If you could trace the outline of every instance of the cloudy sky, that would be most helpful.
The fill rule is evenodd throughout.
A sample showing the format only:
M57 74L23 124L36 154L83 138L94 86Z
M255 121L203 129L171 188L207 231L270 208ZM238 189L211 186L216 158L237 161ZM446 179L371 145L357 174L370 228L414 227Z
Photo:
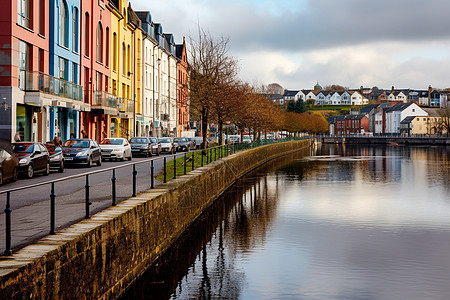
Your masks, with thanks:
M168 0L162 1L140 0L130 0L135 10L150 10L154 22L163 24L164 32L173 33L178 44L184 35L188 39L196 36L198 24L214 36L226 36L230 38L230 54L240 61L241 79L253 84L267 84L276 82L288 89L311 89L317 81L323 86L337 84L352 88L377 86L381 88L410 88L425 89L430 85L439 88L450 87L450 0L238 0Z

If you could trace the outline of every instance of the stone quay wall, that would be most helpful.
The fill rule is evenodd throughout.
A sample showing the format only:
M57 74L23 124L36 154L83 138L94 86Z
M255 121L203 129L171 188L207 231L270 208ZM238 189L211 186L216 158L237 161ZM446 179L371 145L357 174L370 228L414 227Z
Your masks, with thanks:
M160 255L178 239L185 230L219 195L239 178L256 167L276 157L310 147L313 140L302 140L268 145L239 152L200 168L167 183L159 185L156 189L148 190L94 215L90 218L43 238L36 243L25 247L9 256L0 258L0 299L113 299L118 297L141 275L155 262Z

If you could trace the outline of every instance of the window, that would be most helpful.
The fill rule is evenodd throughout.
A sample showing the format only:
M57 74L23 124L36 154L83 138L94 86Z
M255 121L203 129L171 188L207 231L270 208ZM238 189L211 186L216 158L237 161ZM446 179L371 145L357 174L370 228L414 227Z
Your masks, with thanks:
M43 35L44 37L45 33L45 21L46 23L45 16L45 0L39 0L39 34Z
M66 73L67 67L67 60L63 58L59 57L58 71L58 75L60 79L68 80L67 79L67 71Z
M43 49L39 49L38 56L39 66L39 70L40 72L44 72L44 51Z
M96 47L97 57L97 61L102 62L103 62L103 48L102 46L103 32L101 23L99 21L97 29L97 42Z
M117 50L118 52L117 45L117 35L114 31L113 36L113 60L112 62L113 66L113 70L116 71L117 71Z
M31 28L32 23L30 20L30 11L32 11L30 6L32 1L28 0L18 0L18 10L17 8L18 14L18 18L17 22L18 24L27 28Z
M73 28L72 34L73 32L72 38L73 46L73 50L78 53L78 8L75 7L73 13L73 19L72 30Z
M67 25L67 8L64 0L60 0L59 3L59 44L66 47L68 46L67 33L68 26Z
M101 91L102 89L102 74L100 72L96 72L96 87L95 87L97 91Z
M19 40L19 88L23 90L26 88L25 83L26 73L29 69L29 45L23 41Z
M127 60L128 58L127 65L127 76L129 76L131 72L131 60L130 49L130 45L128 45L127 48Z
M126 65L125 67L126 61L126 50L125 43L123 43L122 46L122 62L121 66L122 70L121 70L123 75L125 75L126 69Z
M106 39L105 46L106 50L105 57L105 64L108 68L109 64L109 29L107 26L106 31Z
M86 11L85 18L85 35L84 33L85 39L85 56L89 57L89 24L90 24L89 19L89 15Z
M78 84L78 67L76 63L72 63L72 82L76 84Z

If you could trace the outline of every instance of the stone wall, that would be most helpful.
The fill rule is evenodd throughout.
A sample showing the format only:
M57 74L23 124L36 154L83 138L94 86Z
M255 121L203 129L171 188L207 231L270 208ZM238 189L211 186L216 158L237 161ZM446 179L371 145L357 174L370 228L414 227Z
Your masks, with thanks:
M16 252L10 257L2 257L0 264L0 299L104 299L117 298L170 246L175 242L184 231L215 199L221 193L237 179L256 167L273 158L305 148L310 146L311 140L304 140L268 145L237 153L189 173L165 184L159 185L157 189L149 190L96 214L89 219L82 221L43 239Z

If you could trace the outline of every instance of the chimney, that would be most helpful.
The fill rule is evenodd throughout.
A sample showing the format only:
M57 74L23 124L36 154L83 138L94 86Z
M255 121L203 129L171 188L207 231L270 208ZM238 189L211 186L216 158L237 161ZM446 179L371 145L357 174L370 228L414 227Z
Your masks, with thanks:
M393 85L391 88L391 92L394 92L395 88Z

